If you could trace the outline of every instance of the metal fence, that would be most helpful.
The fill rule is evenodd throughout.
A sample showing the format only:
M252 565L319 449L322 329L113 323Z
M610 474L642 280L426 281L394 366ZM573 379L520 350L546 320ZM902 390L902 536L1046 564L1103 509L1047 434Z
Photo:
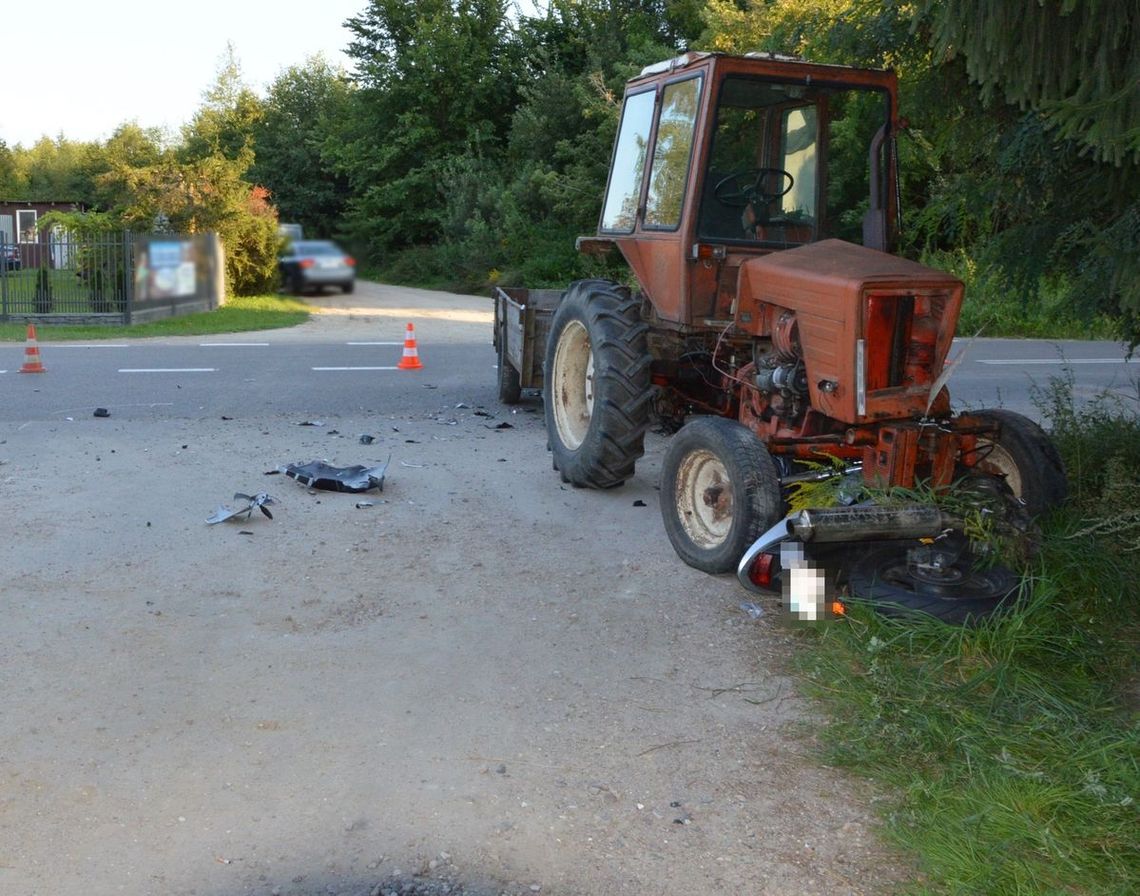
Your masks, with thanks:
M141 235L128 232L87 237L53 232L37 243L4 244L0 235L0 321L34 321L38 323L88 323L123 324L215 308L221 300L220 277L220 249L215 235Z

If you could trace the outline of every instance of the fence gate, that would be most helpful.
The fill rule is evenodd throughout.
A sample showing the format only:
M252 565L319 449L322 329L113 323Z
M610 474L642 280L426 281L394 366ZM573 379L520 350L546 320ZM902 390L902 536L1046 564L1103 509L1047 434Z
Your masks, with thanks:
M0 320L51 317L52 322L71 323L128 323L130 315L134 261L134 237L128 233L81 237L53 230L45 241L10 244L0 240Z

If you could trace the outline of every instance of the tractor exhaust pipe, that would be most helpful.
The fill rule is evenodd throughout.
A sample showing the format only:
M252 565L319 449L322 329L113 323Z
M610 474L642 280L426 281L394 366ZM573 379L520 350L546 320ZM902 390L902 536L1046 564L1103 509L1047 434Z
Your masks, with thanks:
M759 538L745 553L738 565L738 578L747 587L751 587L750 572L753 563L759 555L769 553L784 541L794 538L804 543L828 543L933 537L960 525L955 518L930 505L907 505L899 507L884 507L872 505L852 506L804 510L781 520Z

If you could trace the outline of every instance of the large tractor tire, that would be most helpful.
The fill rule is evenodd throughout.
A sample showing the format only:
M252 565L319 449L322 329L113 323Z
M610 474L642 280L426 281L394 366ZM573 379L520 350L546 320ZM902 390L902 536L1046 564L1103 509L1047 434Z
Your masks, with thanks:
M605 280L584 280L571 284L553 317L545 355L544 378L545 423L554 466L566 483L602 489L619 486L633 474L636 460L644 454L644 434L649 422L650 398L650 359L647 343L648 326L641 320L639 305L624 288Z
M851 598L866 603L879 613L888 616L931 616L953 625L974 623L1016 602L1023 586L1020 577L1004 564L980 568L969 551L940 563L922 559L921 549L895 543L886 543L870 546L853 560L848 576L848 590Z
M688 421L672 439L662 462L660 501L665 529L676 552L686 564L705 572L717 574L733 571L748 547L784 514L777 469L768 451L754 433L735 421L714 417L698 417Z
M996 423L1000 428L995 439L979 439L975 457L966 459L974 471L991 475L1001 480L1022 503L1030 517L1036 517L1061 504L1067 496L1067 481L1063 463L1058 452L1044 431L1033 421L1017 413L1005 410L982 410L972 415Z

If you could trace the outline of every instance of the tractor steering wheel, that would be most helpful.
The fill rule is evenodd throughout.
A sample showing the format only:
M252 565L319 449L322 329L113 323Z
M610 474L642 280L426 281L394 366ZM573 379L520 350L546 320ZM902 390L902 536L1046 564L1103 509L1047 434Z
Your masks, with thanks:
M714 187L713 194L717 201L729 208L743 208L749 205L757 206L764 205L787 194L794 185L794 177L786 170L775 168L754 168L735 172L721 179ZM764 188L774 181L774 189ZM779 188L785 179L786 186Z

